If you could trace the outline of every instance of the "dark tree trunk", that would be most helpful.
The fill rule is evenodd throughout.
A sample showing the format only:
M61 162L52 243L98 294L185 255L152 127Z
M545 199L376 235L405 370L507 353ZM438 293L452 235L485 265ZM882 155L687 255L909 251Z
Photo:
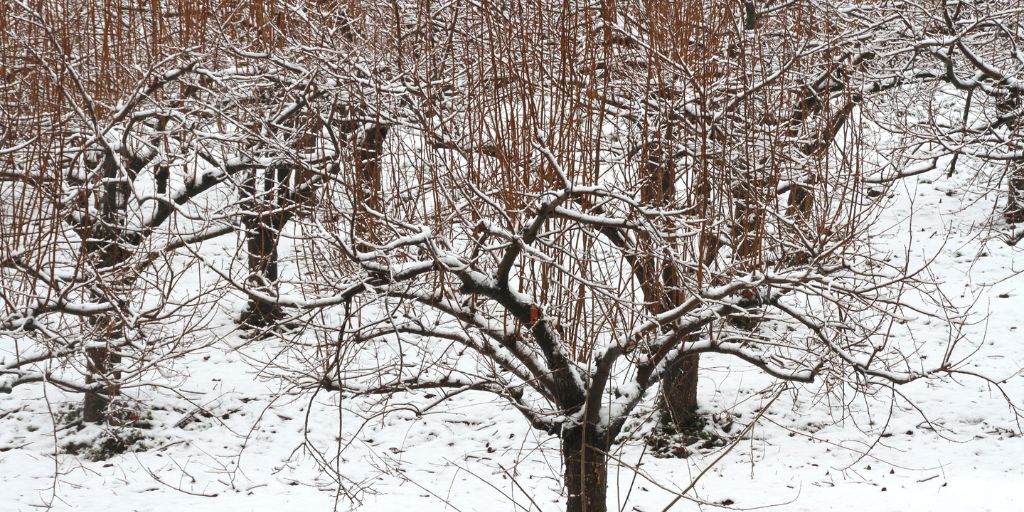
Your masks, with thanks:
M1024 222L1024 164L1018 160L1010 160L1007 164L1006 176L1007 182L1007 198L1006 207L1003 214L1005 221L1011 223L1017 223ZM1022 103L1019 95L1015 93L1009 93L997 103L997 112L1003 116L1012 116L1007 122L1011 150L1017 150L1021 149L1018 139L1021 133L1022 122L1021 117L1017 110L1021 108Z
M388 127L377 124L365 129L365 134L357 144L354 155L355 185L355 206L359 209L368 209L380 212L383 208L382 191L381 156L388 131ZM363 211L355 216L355 229L357 236L361 237L370 242L377 242L375 217Z
M90 392L85 395L83 406L83 412L82 421L88 423L101 423L105 421L106 417L106 412L109 405L109 400L105 395ZM86 378L87 383L92 383L92 378ZM89 358L93 358L92 353Z
M744 10L744 30L755 30L757 26L757 10L753 0L744 0L743 4Z
M108 347L86 348L87 368L86 384L92 384L98 382L105 383L105 389L100 392L87 392L84 397L82 418L83 422L96 423L105 422L113 424L117 422L108 409L111 398L119 394L119 386L118 382L121 378L121 372L114 370L121 362L121 355L117 352L120 348L118 342L123 336L119 318L115 314L103 313L98 317L88 320L99 337L116 348L112 350ZM92 376L99 376L99 381Z
M246 229L246 245L249 267L249 281L255 289L269 295L275 295L279 278L278 259L278 248L281 232L291 215L290 202L290 182L292 167L286 164L279 164L267 169L261 178L258 171L254 171L248 177L242 188L246 211L242 219ZM248 307L242 319L243 324L258 327L270 326L281 317L280 308L275 304L254 297L250 299Z
M662 383L661 408L663 413L678 429L692 425L698 407L697 398L699 362L699 354L694 354L683 358L665 373Z
M568 496L566 512L607 512L607 476L608 470L606 451L609 443L607 439L599 434L595 428L578 428L563 432L561 441L564 470L564 481Z
M111 419L108 410L111 396L116 395L117 391L116 386L108 386L107 392L90 392L85 394L83 405L82 422L95 423L107 422ZM89 373L85 380L88 385L96 381L91 375L106 375L112 366L120 363L121 356L104 348L93 348L86 351ZM115 374L115 379L121 376Z
M1008 163L1007 178L1007 206L1004 212L1004 217L1007 222L1012 223L1019 223L1024 222L1024 165L1017 161L1011 161Z
M695 354L683 358L663 376L660 407L663 417L670 419L677 425L688 425L696 413L697 405L697 391L699 376L699 355ZM645 182L641 190L641 201L656 207L669 207L676 199L675 181L676 177L671 142L673 134L670 124L662 130L655 130L656 139L647 146L647 159ZM641 281L645 298L654 314L658 314L674 307L684 300L683 281L672 261L669 253L659 259L651 255L640 261Z
M105 180L100 201L100 223L91 223L80 227L85 242L82 247L84 257L93 259L96 269L107 274L108 280L105 284L114 290L125 285L125 277L118 274L118 268L131 254L125 247L126 240L124 227L127 221L127 201L130 188L128 181L132 176L123 176L113 154L106 154L96 165L102 168ZM104 382L106 389L102 392L89 392L84 395L82 421L97 423L112 420L108 408L111 398L119 393L118 381L121 377L120 371L112 371L121 361L121 355L108 347L86 348L87 368L86 384ZM98 338L110 343L120 339L122 331L118 315L110 313L103 313L88 320ZM106 297L94 296L97 301L110 300Z

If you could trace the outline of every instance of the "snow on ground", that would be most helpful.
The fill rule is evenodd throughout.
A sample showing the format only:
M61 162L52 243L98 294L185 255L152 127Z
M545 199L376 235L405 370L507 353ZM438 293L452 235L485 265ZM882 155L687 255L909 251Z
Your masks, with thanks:
M226 311L220 319L224 342L188 357L189 379L169 382L169 387L135 392L149 407L153 429L142 431L149 449L94 462L68 453L54 457L54 438L62 444L95 436L99 427L54 433L54 419L78 398L39 386L21 386L9 395L0 395L0 511L63 510L108 511L182 511L347 510L353 505L330 477L336 471L364 510L560 511L560 463L556 440L529 430L517 413L481 394L465 393L420 418L411 412L363 418L341 409L361 409L331 393L288 392L276 381L258 379L249 358L274 351L273 342L236 351L224 350L236 340ZM919 382L867 399L839 396L815 401L815 386L785 390L734 450L711 449L684 459L656 459L636 440L617 448L611 475L610 509L660 512L695 478L700 478L690 497L740 510L770 506L787 511L1011 511L1024 509L1024 438L999 391L980 379ZM912 263L936 255L932 268L945 293L959 305L976 305L963 353L976 349L970 368L998 380L1008 379L1004 388L1024 406L1024 376L1014 374L1024 366L1024 277L1017 274L1024 262L1020 252L989 236L983 227L993 214L994 194L975 193L972 186L936 174L909 179L894 190L894 202L877 225L876 242L899 259L909 253ZM771 379L729 357L707 357L703 361L702 401L706 410L733 419L732 435L738 433L773 396ZM911 320L910 331L933 361L940 356L948 333L939 322L922 317ZM671 510L714 510L683 498ZM338 438L348 445L337 459Z

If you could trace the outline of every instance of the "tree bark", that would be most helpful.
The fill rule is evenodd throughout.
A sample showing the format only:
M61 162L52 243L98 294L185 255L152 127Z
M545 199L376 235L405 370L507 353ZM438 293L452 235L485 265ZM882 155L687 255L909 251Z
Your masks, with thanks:
M106 274L108 280L105 284L115 290L125 285L125 276L116 269L132 254L123 246L126 240L127 202L130 176L123 176L113 154L106 152L95 165L102 170L106 181L102 186L100 201L100 222L80 226L80 235L85 241L82 246L84 258L93 258L97 270ZM108 409L111 398L119 393L119 386L116 382L121 378L120 372L110 370L121 362L121 355L107 347L101 348L97 347L85 349L87 368L86 383L91 384L97 382L97 375L101 383L110 378L115 382L108 382L106 392L87 392L84 397L82 421L91 423L108 422L112 419ZM118 315L111 313L102 313L98 316L90 318L89 322L99 336L108 343L120 338L122 331ZM107 298L99 295L93 297L99 302Z
M645 181L641 191L641 201L656 207L666 207L672 205L676 199L675 183L677 178L671 152L672 128L669 124L662 130L654 130L655 140L648 144L646 150ZM660 408L662 413L678 425L688 425L697 411L697 392L699 376L699 354L694 354L683 358L663 376ZM673 265L669 253L660 260L652 254L642 259L640 265L646 274L641 283L645 298L654 314L659 314L681 303L684 299L682 276L678 274L679 270Z
M667 372L662 381L661 410L677 428L690 426L696 414L698 405L697 400L699 360L699 354L694 354L682 358Z
M608 467L606 453L609 441L592 426L588 428L579 427L563 432L561 441L564 469L564 481L568 496L566 512L607 512L607 479Z
M1017 161L1011 161L1008 163L1007 178L1007 192L1008 196L1006 209L1004 211L1004 218L1009 223L1019 223L1024 222L1024 189L1024 165Z
M85 394L83 404L82 421L88 423L96 423L109 422L108 408L110 401L110 396L116 394L116 388L110 395L99 392L89 392ZM89 373L86 378L86 383L91 384L95 382L92 374L102 375L108 373L111 366L120 363L120 356L113 353L109 349L94 348L86 350ZM114 376L119 379L119 374Z
M362 210L367 208L378 212L383 209L382 190L381 157L385 141L389 128L380 124L375 124L366 128L362 139L358 141L354 154L355 186L354 198L359 212L354 218L356 234L370 242L377 242L376 218Z
M255 289L271 295L276 294L276 286L279 278L278 265L278 248L281 232L290 217L289 200L289 181L292 170L291 166L283 163L267 169L262 179L257 175L260 171L252 171L242 188L247 210L242 219L246 229L246 243L250 275L249 280ZM242 324L259 327L270 325L281 316L280 308L273 304L257 298L251 298L247 310L242 319Z
M1009 223L1017 223L1024 222L1024 166L1021 161L1014 159L1008 161L1006 173L1007 185L1007 198L1006 207L1003 213L1004 219ZM1015 93L1009 93L996 104L998 113L1005 116L1014 114L1020 107L1022 103L1019 95ZM1011 150L1019 150L1020 146L1017 142L1023 124L1020 116L1016 115L1007 122Z

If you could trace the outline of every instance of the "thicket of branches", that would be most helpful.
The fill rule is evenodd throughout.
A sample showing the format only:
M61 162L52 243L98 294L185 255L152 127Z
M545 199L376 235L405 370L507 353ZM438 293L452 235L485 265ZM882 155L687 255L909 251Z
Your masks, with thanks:
M281 357L273 371L301 387L361 395L394 395L440 388L442 399L467 391L491 393L520 412L533 427L561 439L568 511L605 511L607 453L640 403L657 399L667 425L685 428L696 414L701 353L732 355L784 382L817 383L821 392L875 393L879 388L963 371L956 347L962 316L939 297L933 308L950 327L944 359L926 366L898 336L910 294L932 292L916 270L892 265L872 248L869 234L890 182L927 169L999 161L1006 222L1021 222L1019 124L1020 8L1015 4L942 2L934 9L903 2L492 2L237 2L51 0L0 4L0 300L0 391L37 381L85 394L85 421L127 421L110 403L128 386L158 385L171 361L210 341L207 323L227 288L248 300L238 319L253 340L288 327L295 357ZM237 241L235 255L203 253L203 242L222 237Z

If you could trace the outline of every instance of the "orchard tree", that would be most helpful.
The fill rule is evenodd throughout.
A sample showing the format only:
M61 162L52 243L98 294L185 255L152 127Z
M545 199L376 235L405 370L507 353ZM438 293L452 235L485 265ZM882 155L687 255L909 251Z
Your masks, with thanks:
M3 315L0 326L5 338L0 390L37 380L85 393L83 420L92 422L106 419L108 399L119 394L125 381L138 377L181 348L181 338L202 319L189 310L203 298L175 296L176 274L192 265L167 259L176 248L208 236L204 227L160 232L162 227L176 223L187 204L217 181L214 173L193 168L183 172L183 149L191 138L182 111L198 90L183 85L182 78L196 72L197 62L173 44L185 34L167 29L159 12L137 11L115 13L120 3L69 2L7 3L0 11L4 85L0 171L6 229L0 263L2 270ZM185 10L178 13L185 20L203 15Z
M734 356L781 380L862 392L957 371L954 334L942 361L927 369L887 329L902 316L905 293L925 286L912 273L876 258L868 235L879 210L879 194L868 189L871 162L860 149L863 125L858 111L869 96L905 83L900 73L861 75L875 57L864 49L864 33L840 24L844 13L828 5L725 3L675 5L473 4L440 6L398 2L363 6L353 42L341 42L347 61L320 47L323 58L306 62L318 90L366 107L356 140L375 140L370 178L344 167L344 146L332 146L327 128L318 136L330 165L297 161L324 182L318 207L295 219L294 234L308 255L290 292L233 282L253 299L307 318L307 342L290 345L310 367L279 367L303 386L355 395L391 395L442 390L440 401L466 391L492 393L520 412L532 427L560 438L569 511L606 511L608 452L637 408L661 385L666 407L685 419L695 408L698 355L711 352Z
M115 419L106 404L127 385L140 385L139 379L168 369L168 361L187 353L202 336L194 335L208 319L223 287L214 282L200 288L181 281L199 271L198 243L237 232L248 257L241 279L267 288L276 278L276 232L317 185L315 177L291 175L298 153L317 153L302 142L323 125L318 113L331 113L332 100L326 100L297 60L279 60L275 38L285 39L290 22L277 2L219 2L212 10L189 2L154 2L138 8L118 1L65 0L40 2L11 2L0 6L0 73L5 77L0 104L0 183L4 230L0 261L1 333L0 391L39 380L85 394L83 418L89 422ZM333 30L337 12L320 10L320 30ZM217 263L234 276L239 266L230 258ZM308 34L309 40L328 37L326 31ZM303 18L308 29L311 13Z
M848 20L874 41L864 77L889 93L875 96L862 113L888 140L879 148L887 163L871 180L885 183L942 168L949 177L959 173L961 182L1002 189L1002 221L1013 224L1024 222L1021 192L1024 188L1024 169L1020 164L1022 154L1018 144L1022 112L1020 78L1024 63L1018 49L1024 41L1024 26L1020 20L1024 9L1017 1L977 2L952 1L935 4L867 2L847 12ZM1009 234L1008 242L1015 245L1021 238L1020 230Z

